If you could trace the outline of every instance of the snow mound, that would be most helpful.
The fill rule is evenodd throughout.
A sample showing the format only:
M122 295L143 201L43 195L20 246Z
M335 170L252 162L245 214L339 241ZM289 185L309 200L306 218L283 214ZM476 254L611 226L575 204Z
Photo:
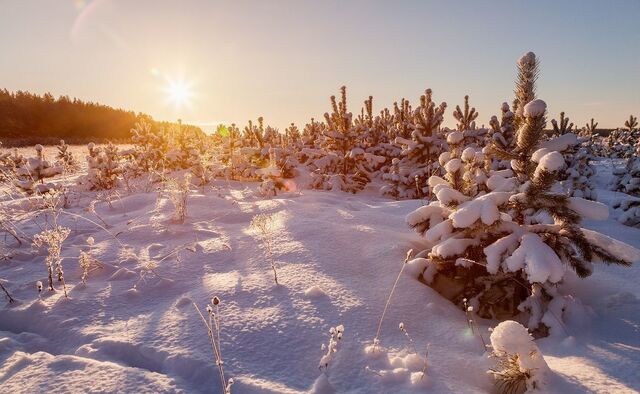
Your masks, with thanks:
M546 110L546 104L543 100L539 99L535 99L525 105L524 110L524 115L527 117L535 117L540 116L544 114Z
M499 357L517 356L517 365L520 372L529 374L527 381L527 388L531 390L543 388L546 384L547 376L549 372L549 368L533 338L522 324L509 320L501 323L494 328L490 338L491 344L495 354Z

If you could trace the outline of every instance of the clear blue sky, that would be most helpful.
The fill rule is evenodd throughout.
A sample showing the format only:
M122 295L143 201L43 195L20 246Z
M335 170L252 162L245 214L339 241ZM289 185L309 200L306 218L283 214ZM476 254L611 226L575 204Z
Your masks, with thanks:
M433 89L435 98L448 102L447 125L454 124L451 110L469 94L485 125L503 101L511 102L516 60L526 51L533 51L541 58L542 68L538 95L548 103L552 116L563 110L581 126L592 116L604 127L621 126L630 113L640 115L640 1L317 1L295 1L23 0L0 0L0 88L72 96L147 113L157 118L201 123L230 122L243 123L262 114L267 122L283 128L291 121L302 123L312 116L318 118L329 109L328 97L344 84L348 86L351 111L359 112L363 99L372 94L376 111L406 96L414 103L427 86ZM188 100L181 100L181 85L186 85Z

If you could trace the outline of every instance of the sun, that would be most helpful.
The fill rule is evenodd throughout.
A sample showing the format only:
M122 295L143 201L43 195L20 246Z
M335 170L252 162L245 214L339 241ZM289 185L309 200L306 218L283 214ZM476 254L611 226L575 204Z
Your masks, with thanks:
M166 84L164 90L167 96L167 100L179 108L179 107L188 106L193 96L192 86L189 82L182 80L173 80L167 79Z

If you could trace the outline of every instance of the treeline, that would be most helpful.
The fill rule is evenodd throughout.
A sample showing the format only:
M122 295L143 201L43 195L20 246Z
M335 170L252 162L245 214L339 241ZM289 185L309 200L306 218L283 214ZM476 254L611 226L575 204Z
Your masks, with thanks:
M155 122L149 115L113 108L109 106L64 96L56 98L50 93L39 95L22 91L13 92L3 89L0 93L0 139L4 146L16 146L31 145L36 143L45 144L55 144L62 138L68 143L107 142L129 142L131 135L130 130L134 127L135 123L143 119L154 128L177 126L167 122Z

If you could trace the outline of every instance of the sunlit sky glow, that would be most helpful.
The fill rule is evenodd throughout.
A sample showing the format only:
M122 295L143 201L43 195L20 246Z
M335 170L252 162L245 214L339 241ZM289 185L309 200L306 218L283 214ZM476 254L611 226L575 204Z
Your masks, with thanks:
M621 126L630 113L640 115L640 1L438 1L277 1L39 0L0 0L0 88L65 95L147 113L160 120L183 119L187 122L208 126L221 122L245 124L248 119L264 116L267 123L283 128L291 121L302 124L312 117L320 118L329 108L328 97L344 84L348 86L351 111L359 112L363 99L372 94L375 111L406 96L414 103L427 86L433 89L435 99L449 103L446 125L455 124L450 111L468 94L480 114L479 123L487 123L503 101L512 101L516 60L526 51L532 50L541 58L542 68L538 95L548 103L552 116L563 110L580 126L594 116L602 127Z

